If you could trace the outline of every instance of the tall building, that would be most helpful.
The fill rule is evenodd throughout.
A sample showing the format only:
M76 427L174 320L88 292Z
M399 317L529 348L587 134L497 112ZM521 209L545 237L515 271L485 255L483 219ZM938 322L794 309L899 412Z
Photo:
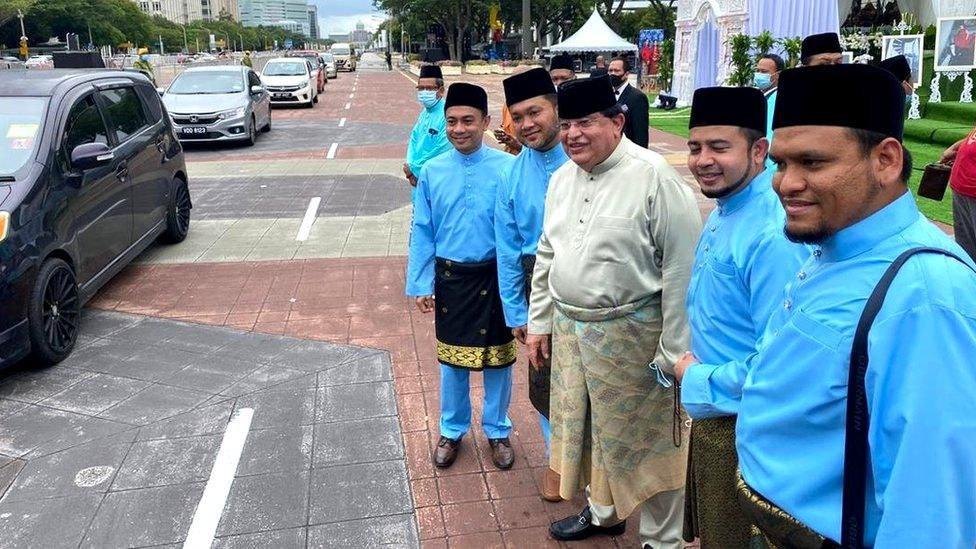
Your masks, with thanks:
M372 33L365 29L365 24L359 21L356 25L356 29L349 34L349 41L356 46L358 50L363 50L372 40Z
M187 24L191 22L203 19L203 12L201 0L134 0L142 11L150 16L158 15L178 24Z
M318 39L320 36L317 13L317 6L313 4L309 4L307 7L307 14L309 29L308 36L313 39Z
M280 26L308 36L310 32L308 18L308 11L306 0L239 0L240 21L246 26Z
M219 20L223 17L228 17L232 20L239 21L240 17L239 4L238 0L200 0L204 2L208 2L210 11L210 20Z

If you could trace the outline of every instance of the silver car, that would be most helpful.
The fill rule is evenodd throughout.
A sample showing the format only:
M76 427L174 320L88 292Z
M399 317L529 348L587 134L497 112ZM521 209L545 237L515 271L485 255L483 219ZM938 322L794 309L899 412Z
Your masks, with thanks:
M178 138L182 141L242 141L250 146L256 142L258 129L267 133L271 128L270 94L264 89L257 74L248 67L239 65L189 67L177 77L165 91L161 91L162 100L170 115Z
M324 52L319 54L319 58L326 68L327 77L331 79L337 78L337 68L334 56L330 53Z

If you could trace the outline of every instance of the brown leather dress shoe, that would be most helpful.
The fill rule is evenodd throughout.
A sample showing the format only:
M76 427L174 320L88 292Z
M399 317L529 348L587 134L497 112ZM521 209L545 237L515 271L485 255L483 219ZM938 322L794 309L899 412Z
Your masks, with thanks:
M439 468L446 468L453 464L457 456L458 450L461 442L461 438L454 440L444 436L441 436L438 442L434 458L434 465Z
M500 469L509 469L513 466L514 460L514 452L508 437L488 440L492 450L492 460L495 466Z
M559 492L560 482L560 474L547 467L544 473L542 481L542 487L541 496L543 500L550 502L558 502L563 500Z

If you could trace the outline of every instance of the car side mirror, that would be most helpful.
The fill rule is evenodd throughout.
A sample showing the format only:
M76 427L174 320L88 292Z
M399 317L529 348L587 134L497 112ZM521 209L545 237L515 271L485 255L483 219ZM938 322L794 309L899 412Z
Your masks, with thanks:
M258 78L262 77L262 75L261 71L255 71L256 76L260 77Z
M159 96L162 97L164 94L166 90L165 88L161 87L157 87L156 90Z
M252 94L256 94L255 95L263 93L266 89L262 86L258 85L252 85L250 89Z
M108 164L114 159L114 154L110 148L104 143L88 143L79 145L72 150L71 155L71 165L74 169L84 171Z

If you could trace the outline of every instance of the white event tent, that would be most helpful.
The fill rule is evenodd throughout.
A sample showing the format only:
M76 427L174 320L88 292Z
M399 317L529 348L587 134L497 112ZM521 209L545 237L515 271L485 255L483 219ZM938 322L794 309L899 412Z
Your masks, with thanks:
M629 42L618 35L607 25L595 8L593 13L584 25L575 33L565 40L548 48L550 52L560 53L581 52L611 52L634 51L638 49L636 45Z

